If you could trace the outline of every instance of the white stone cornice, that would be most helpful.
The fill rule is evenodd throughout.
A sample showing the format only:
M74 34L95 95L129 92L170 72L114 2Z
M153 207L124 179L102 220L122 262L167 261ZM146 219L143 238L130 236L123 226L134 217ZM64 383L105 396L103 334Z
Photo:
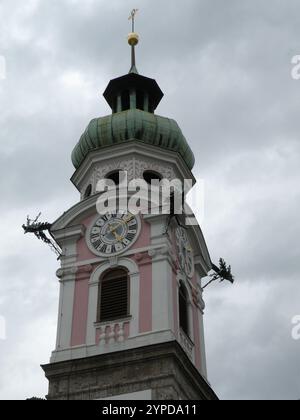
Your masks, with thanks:
M162 257L169 256L174 263L176 261L176 257L171 247L167 245L163 245L162 247L159 247L151 249L148 252L149 256L153 259L157 259L157 258Z
M84 264L86 265L77 266L63 267L57 270L56 275L62 282L75 279L76 276L83 277L88 276L92 273L93 269L94 269L92 265L88 264Z
M148 254L150 258L152 258L153 263L157 263L165 261L167 261L174 271L178 270L177 269L177 262L176 257L173 252L172 249L165 245L165 246L160 247L158 248L154 248L148 251Z
M166 221L168 217L168 215L160 214L146 214L144 215L143 216L144 220L150 223L154 223L155 222L164 220Z
M105 148L97 149L89 153L85 160L72 176L71 180L77 188L82 183L91 167L102 165L107 161L118 161L130 158L141 162L143 158L151 160L155 160L156 164L163 164L166 168L166 163L167 163L174 167L178 173L178 176L184 179L192 179L195 184L195 179L179 153L169 150L165 150L156 146L145 144L138 140L132 139L132 140Z
M85 226L81 225L76 225L78 226L72 226L58 230L51 230L51 233L59 245L64 246L68 241L76 242L80 239L85 235Z
M61 282L72 281L74 280L76 275L77 269L77 267L70 267L68 268L61 268L57 270L56 275L59 279Z
M151 258L155 259L157 257L164 256L168 255L169 251L169 248L166 246L165 246L158 248L154 248L150 250L149 251L148 253Z
M205 273L209 272L211 268L211 264L209 252L206 243L203 233L199 225L193 225L195 226L190 226L189 228L193 242L193 247L195 251L195 262L196 266L197 264L201 266L203 272Z

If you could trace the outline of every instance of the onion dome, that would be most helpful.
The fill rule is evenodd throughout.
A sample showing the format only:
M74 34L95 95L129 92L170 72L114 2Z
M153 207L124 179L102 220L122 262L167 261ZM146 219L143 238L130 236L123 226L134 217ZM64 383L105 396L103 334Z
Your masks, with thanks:
M93 119L89 124L72 153L72 162L77 170L90 152L126 142L138 141L164 149L179 153L189 169L193 168L195 161L193 153L176 121L153 114L164 95L159 86L155 80L141 75L137 72L135 57L135 49L139 41L139 36L135 33L133 24L133 30L128 37L128 42L131 47L131 68L128 74L110 81L103 95L112 110L112 114L104 117Z
M72 161L76 169L80 166L89 152L118 144L135 140L161 148L170 150L179 153L190 170L193 168L195 161L194 156L181 130L175 120L158 116L152 113L137 109L124 110L105 117L93 119L80 139L72 154Z

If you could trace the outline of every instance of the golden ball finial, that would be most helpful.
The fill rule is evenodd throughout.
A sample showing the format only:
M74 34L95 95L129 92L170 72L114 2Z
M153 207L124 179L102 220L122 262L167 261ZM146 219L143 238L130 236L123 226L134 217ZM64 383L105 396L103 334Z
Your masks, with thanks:
M131 46L136 46L139 42L139 35L137 33L133 32L128 35L128 44Z

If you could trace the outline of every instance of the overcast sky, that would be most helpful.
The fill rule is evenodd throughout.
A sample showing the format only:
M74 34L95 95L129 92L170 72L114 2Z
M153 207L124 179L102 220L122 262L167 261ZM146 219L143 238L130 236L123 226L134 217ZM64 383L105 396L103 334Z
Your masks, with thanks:
M292 318L300 312L299 254L300 202L300 105L300 82L291 78L291 57L300 54L300 4L298 0L163 0L156 2L149 0L0 0L0 55L6 60L6 80L0 80L0 216L0 322L6 320L6 340L0 340L0 399L10 399L43 396L47 393L47 382L39 365L48 361L55 344L58 298L58 283L55 273L58 266L55 255L44 245L22 233L21 226L29 213L32 217L42 210L44 220L53 221L64 211L78 201L79 197L69 180L74 170L70 159L71 151L91 119L108 114L110 110L101 95L110 79L125 74L130 68L130 51L125 39L129 30L128 15L133 6L140 9L136 27L142 37L137 54L139 72L157 80L166 95L156 113L177 119L196 156L195 177L205 180L205 215L202 226L213 261L222 256L233 265L236 285L213 285L204 293L207 306L205 318L207 354L210 383L221 399L300 399L300 341L292 340Z

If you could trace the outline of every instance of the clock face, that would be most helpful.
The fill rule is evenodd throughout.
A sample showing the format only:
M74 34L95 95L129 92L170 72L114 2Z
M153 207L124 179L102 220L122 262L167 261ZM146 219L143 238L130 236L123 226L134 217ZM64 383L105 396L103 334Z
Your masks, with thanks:
M140 223L138 217L137 217L126 211L120 211L116 213L108 213L103 216L99 216L89 229L87 240L88 245L92 252L102 256L110 256L117 255L127 250L137 239L140 229Z
M181 227L180 227L176 229L176 236L178 252L180 268L184 272L191 278L194 274L194 259L192 247L191 247L186 230Z

